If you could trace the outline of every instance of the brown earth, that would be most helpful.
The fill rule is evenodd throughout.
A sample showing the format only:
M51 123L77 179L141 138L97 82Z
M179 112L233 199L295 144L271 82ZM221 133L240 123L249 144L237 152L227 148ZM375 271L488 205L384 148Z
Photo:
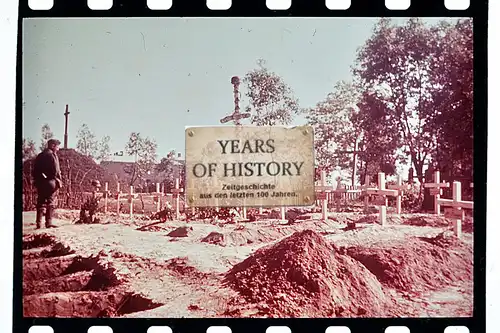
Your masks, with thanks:
M466 220L462 239L456 239L450 233L451 226L445 218L423 214L391 215L387 226L382 227L376 221L376 214L364 215L357 213L331 213L328 222L320 221L317 212L290 223L270 220L231 224L221 223L171 221L148 227L153 221L113 214L101 218L102 224L74 225L70 217L75 213L59 211L58 228L34 230L34 212L24 213L23 260L24 315L30 317L325 317L464 317L472 315L472 241L473 222ZM348 222L357 222L353 228L346 228Z

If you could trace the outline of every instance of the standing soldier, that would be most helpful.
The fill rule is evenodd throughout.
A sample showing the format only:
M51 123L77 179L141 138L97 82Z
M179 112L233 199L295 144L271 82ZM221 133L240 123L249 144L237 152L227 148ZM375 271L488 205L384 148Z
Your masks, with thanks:
M55 139L50 139L47 143L47 148L36 157L33 169L33 177L35 186L37 190L36 223L36 228L40 230L43 213L43 206L46 206L45 217L45 224L47 228L55 228L56 226L52 224L52 217L54 209L54 195L58 189L62 186L61 172L57 152L59 149L60 141Z

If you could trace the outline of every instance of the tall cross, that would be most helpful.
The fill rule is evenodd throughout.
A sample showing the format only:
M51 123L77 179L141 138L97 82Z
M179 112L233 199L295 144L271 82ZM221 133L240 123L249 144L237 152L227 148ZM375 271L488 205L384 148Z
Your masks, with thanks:
M404 191L410 189L410 186L407 184L403 184L401 175L397 175L397 183L394 185L388 185L389 190L390 189L397 190L398 194L396 198L396 210L398 215L402 214L401 213L401 208L402 196L404 195Z
M461 201L461 183L456 180L453 184L453 199L439 199L435 200L441 205L451 208L445 209L445 216L453 220L454 222L453 228L455 236L459 238L461 237L461 223L464 218L464 209L468 209L473 210L474 205L473 201Z
M238 76L233 76L231 79L231 84L233 84L233 91L235 108L233 113L221 119L220 120L221 123L226 123L232 121L233 121L235 125L241 125L240 120L241 119L249 118L250 117L250 113L240 113L239 98L240 95L239 90L240 80Z
M321 172L321 182L319 186L315 185L316 196L316 200L321 200L322 202L322 219L323 221L327 221L328 217L328 206L327 208L328 201L327 196L327 192L331 192L334 190L333 186L329 185L327 185L326 178L326 173L323 169Z
M430 188L430 195L434 195L434 213L438 215L440 215L440 206L439 199L440 201L440 196L442 193L442 189L440 188L447 188L451 185L450 184L446 182L440 182L440 172L435 170L434 175L434 183L424 183L424 187L426 188Z
M64 149L67 149L68 147L68 117L70 113L68 104L66 104L66 107L64 115L65 117L65 124L64 141Z
M385 182L385 174L381 172L378 175L378 188L370 188L366 189L366 193L370 195L376 195L376 205L379 206L379 221L383 227L386 223L387 201L387 196L392 196L396 197L398 194L397 190L386 189Z

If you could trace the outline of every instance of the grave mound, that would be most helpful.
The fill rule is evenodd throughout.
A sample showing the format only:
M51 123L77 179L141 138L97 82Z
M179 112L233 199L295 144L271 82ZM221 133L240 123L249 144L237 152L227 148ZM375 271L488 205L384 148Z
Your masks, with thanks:
M258 250L251 256L242 262L234 266L225 276L225 282L234 289L240 293L247 302L256 304L263 314L269 317L287 317L310 316L314 317L373 316L383 313L387 300L377 279L362 265L348 256L338 253L335 247L327 243L323 237L311 230L297 232L275 244Z
M223 246L225 246L224 234L217 232L212 232L209 234L200 241L204 242Z
M473 260L473 254L471 246L466 244L455 238L449 238L439 234L437 237L427 238L410 238L402 242L368 246L358 246L346 248L346 253L360 262L371 272L375 275L382 284L401 291L419 294L429 290L436 290L442 287L458 283L465 283L472 280Z
M190 231L194 230L193 229L192 227L179 227L167 234L167 236L174 237L187 237Z

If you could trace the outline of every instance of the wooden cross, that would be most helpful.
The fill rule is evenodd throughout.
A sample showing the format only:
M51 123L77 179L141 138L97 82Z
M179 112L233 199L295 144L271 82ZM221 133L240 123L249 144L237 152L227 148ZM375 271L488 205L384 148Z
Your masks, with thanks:
M322 201L322 217L323 221L327 221L328 217L328 206L327 208L328 201L327 196L327 192L331 192L334 190L333 186L327 185L326 182L326 173L325 171L321 171L321 184L315 186L316 195L316 199Z
M424 186L426 188L430 188L430 194L434 196L434 213L438 215L440 215L440 205L439 203L440 195L442 195L442 189L440 188L449 188L450 184L446 182L440 182L440 172L435 170L434 175L434 183L425 183Z
M250 113L243 113L235 112L221 119L220 120L221 123L226 123L231 121L234 122L235 125L240 125L240 119L245 119L250 117Z
M107 213L108 200L109 192L108 186L108 182L105 182L105 185L103 193L104 203L104 213Z
M153 199L156 203L156 212L158 212L161 210L161 206L162 200L161 200L164 195L165 194L161 191L160 190L160 184L158 183L156 183L156 190L153 194Z
M135 196L134 189L133 191L133 186L130 186L130 191L128 200L129 202L129 210L130 218L134 217L133 216L133 203Z
M365 175L365 180L364 185L360 186L361 191L362 195L364 192L364 211L366 212L368 211L369 201L369 196L366 192L370 187L370 177L369 175Z
M396 211L399 216L401 213L401 205L402 197L404 193L405 190L409 190L410 186L407 184L402 184L402 178L399 174L397 177L397 183L394 185L388 185L389 190L390 189L397 190L398 194L396 198Z
M456 180L453 184L453 199L438 199L439 204L443 206L450 207L452 209L445 209L445 216L448 218L453 219L454 223L453 227L455 236L459 238L461 237L461 222L465 219L464 209L473 209L473 201L461 201L461 183Z
M386 223L387 201L387 196L397 196L399 191L388 189L386 189L385 184L385 174L381 172L378 175L378 188L370 188L366 189L366 193L370 195L375 195L377 196L376 200L375 205L379 207L379 221L383 227Z
M175 209L176 219L179 220L180 210L180 193L184 192L183 191L183 189L180 189L179 186L179 180L177 177L175 180L175 187L172 191L175 204Z
M340 212L340 208L342 196L346 194L347 193L347 189L341 184L341 177L338 177L337 180L337 185L335 189L336 190L331 191L334 193L334 197L336 204L336 211L339 212Z
M231 79L231 83L233 86L234 103L235 105L234 111L232 114L225 117L220 120L221 123L226 123L232 121L233 121L235 125L240 125L240 119L250 118L250 113L240 113L239 100L240 102L239 97L240 95L239 90L240 80L238 76L233 76Z
M121 193L120 188L120 184L121 183L117 182L117 190L116 195L117 205L116 209L117 207L117 214L119 217L120 213L120 199Z

